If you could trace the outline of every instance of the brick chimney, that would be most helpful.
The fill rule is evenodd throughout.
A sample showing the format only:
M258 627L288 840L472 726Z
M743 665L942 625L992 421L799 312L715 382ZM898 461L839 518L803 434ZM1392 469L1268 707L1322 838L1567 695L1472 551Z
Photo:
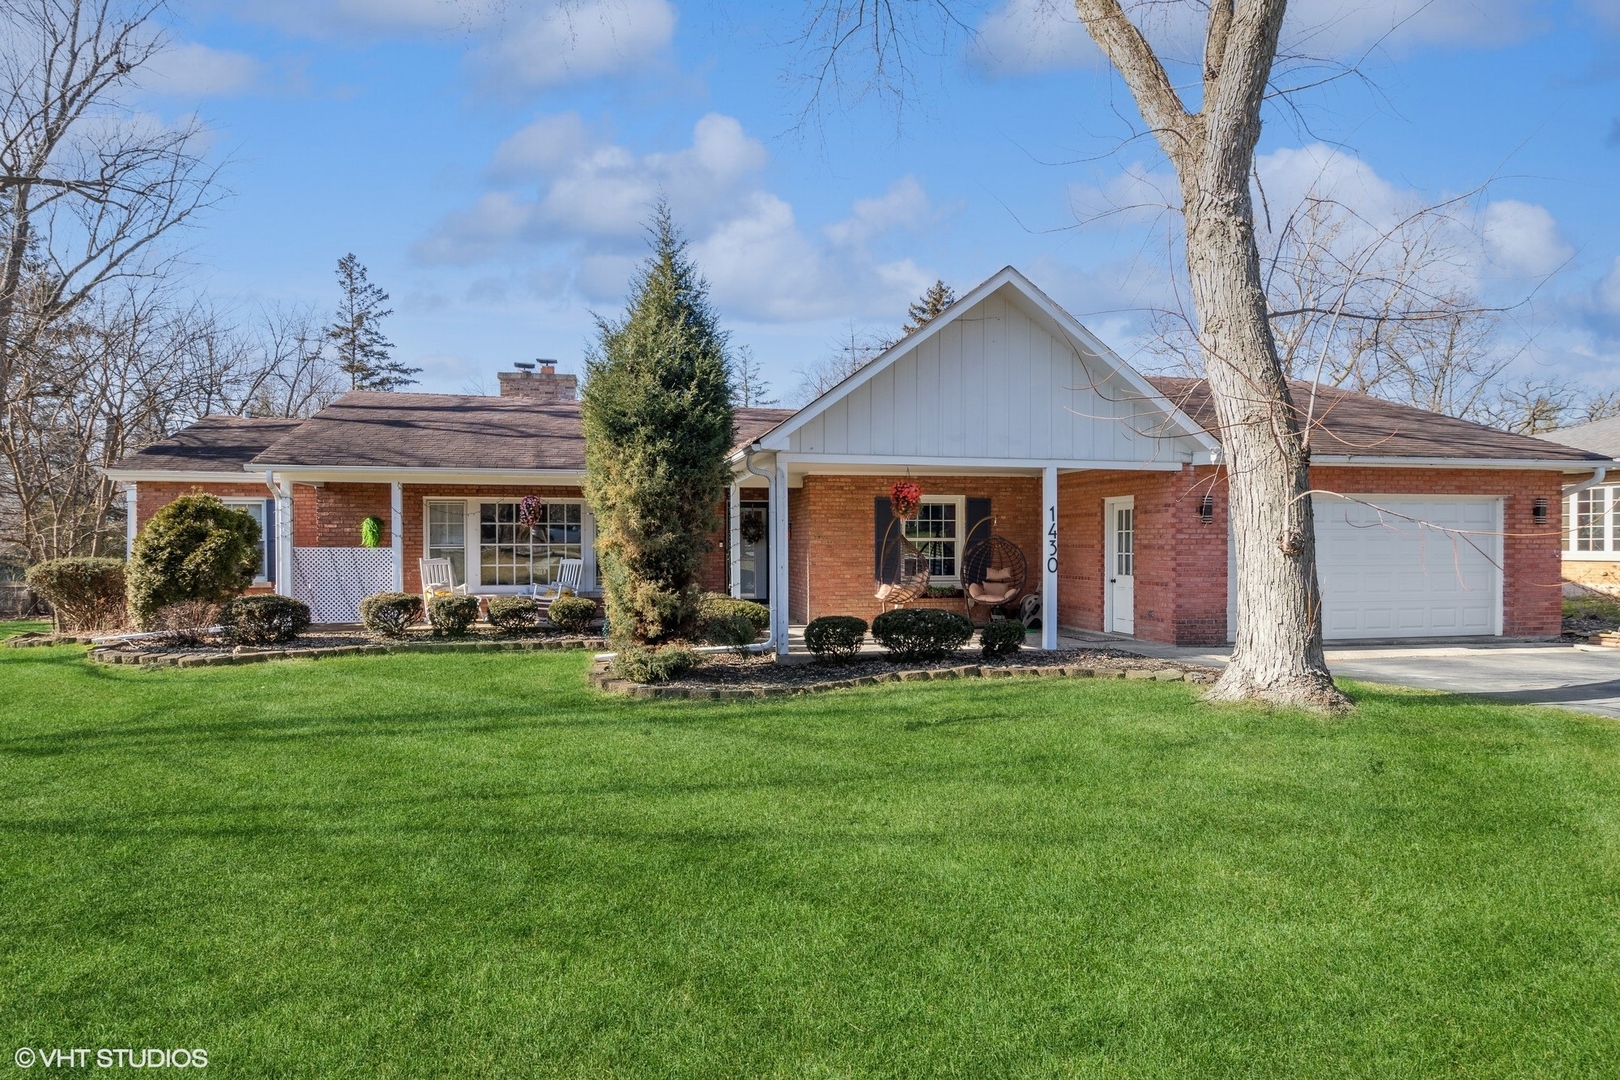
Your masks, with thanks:
M546 402L574 402L577 398L577 376L557 373L555 361L542 359L534 362L517 362L515 371L503 371L498 373L499 392L502 397L518 397ZM533 369L539 364L538 373Z

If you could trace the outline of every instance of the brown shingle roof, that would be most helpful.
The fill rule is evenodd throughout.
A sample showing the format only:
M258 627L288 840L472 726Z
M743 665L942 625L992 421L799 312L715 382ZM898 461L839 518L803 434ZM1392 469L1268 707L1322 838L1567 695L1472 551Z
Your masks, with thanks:
M249 418L233 416L205 416L173 435L127 456L114 467L119 470L136 470L240 473L256 455L297 428L303 421L296 418Z
M585 461L579 403L505 397L356 391L348 393L256 456L254 464L317 467L381 467L385 468L583 470ZM739 441L751 441L792 413L788 410L738 409L737 428Z
M1512 460L1546 460L1558 462L1602 461L1607 456L1534 437L1521 435L1340 389L1317 387L1315 409L1316 429L1312 437L1312 453L1320 456L1395 457ZM1156 389L1207 431L1219 438L1211 396L1205 379L1149 377ZM1311 392L1310 383L1294 382L1291 386L1296 408L1305 408Z

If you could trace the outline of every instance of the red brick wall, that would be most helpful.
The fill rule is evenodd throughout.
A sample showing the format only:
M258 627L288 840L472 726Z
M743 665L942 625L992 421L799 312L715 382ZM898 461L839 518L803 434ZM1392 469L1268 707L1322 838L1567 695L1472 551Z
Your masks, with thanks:
M1171 473L1131 471L1089 471L1059 474L1059 568L1058 601L1060 625L1096 631L1103 628L1106 544L1103 513L1105 499L1133 496L1135 513L1135 637L1184 644L1217 644L1225 641L1227 597L1227 536L1225 486L1212 468L1207 467ZM1207 493L1215 496L1215 520L1205 525L1198 517L1198 502Z
M828 614L852 614L869 620L882 610L874 595L877 586L874 556L874 498L885 496L900 476L838 476L812 475L805 478L803 489L789 489L789 566L790 620L800 623ZM1029 589L1037 586L1040 533L1040 477L930 476L917 479L926 494L990 499L996 530L1021 548L1030 563ZM961 600L946 605L960 610Z

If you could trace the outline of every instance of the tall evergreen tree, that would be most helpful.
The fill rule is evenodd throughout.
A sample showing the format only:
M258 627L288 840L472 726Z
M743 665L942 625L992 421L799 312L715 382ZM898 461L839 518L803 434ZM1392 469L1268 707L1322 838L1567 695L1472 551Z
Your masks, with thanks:
M719 527L718 507L730 475L725 461L735 432L726 335L707 299L707 286L692 263L666 204L658 203L649 229L653 251L635 276L624 316L618 322L598 318L598 341L587 357L582 407L587 469L584 490L596 519L605 603L614 639L619 644L654 643L691 634L701 595L698 578L710 536Z
M351 389L391 391L414 384L421 369L410 367L391 359L390 351L394 346L381 331L381 320L394 312L383 307L390 297L381 288L369 282L366 269L352 252L339 259L336 272L341 294L334 321L326 332L336 351L339 369L349 377Z
M908 335L919 329L943 312L957 300L953 289L940 280L936 281L922 296L908 307L908 318L902 329L902 333Z

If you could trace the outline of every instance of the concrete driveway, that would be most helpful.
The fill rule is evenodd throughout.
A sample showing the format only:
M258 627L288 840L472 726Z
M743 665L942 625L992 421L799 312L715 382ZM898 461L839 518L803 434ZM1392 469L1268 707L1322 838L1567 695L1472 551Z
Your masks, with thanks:
M1620 718L1620 650L1555 642L1478 642L1457 643L1329 646L1326 656L1334 675L1364 681L1463 693L1483 699L1538 704ZM1223 666L1230 650L1165 646L1107 635L1064 633L1059 644L1083 647L1103 645L1189 663Z

